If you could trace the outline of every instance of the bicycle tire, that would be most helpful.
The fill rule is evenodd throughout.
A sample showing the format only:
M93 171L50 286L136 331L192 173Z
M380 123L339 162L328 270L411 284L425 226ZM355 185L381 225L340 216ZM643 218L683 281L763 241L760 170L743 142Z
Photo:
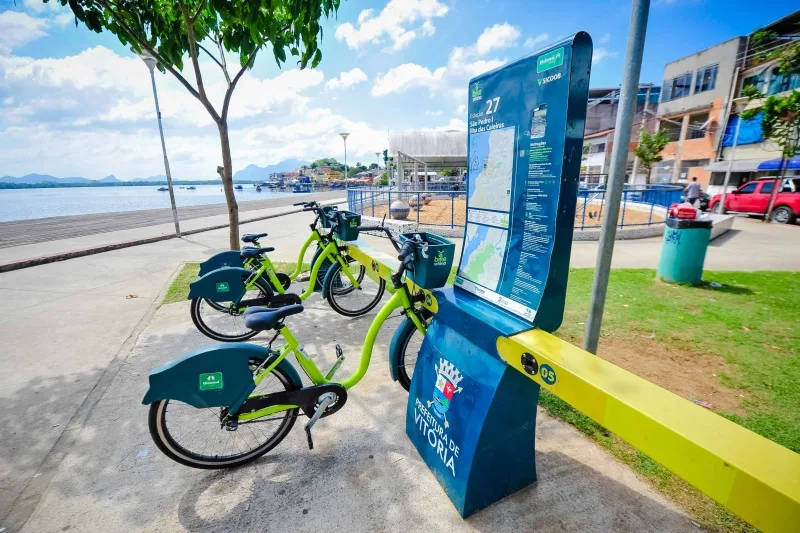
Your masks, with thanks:
M192 321L199 331L211 339L222 342L241 342L249 339L258 334L258 331L248 330L244 333L236 335L228 335L216 330L203 319L201 310L201 306L208 301L204 298L192 298L190 313ZM272 297L274 294L268 281L262 278L255 279L255 285L259 288L259 297ZM216 310L220 315L229 313L229 305L219 312L214 305L209 307ZM233 316L241 316L240 314L236 314L230 313Z
M355 317L362 316L374 308L380 301L385 291L385 280L380 278L378 284L378 288L375 295L372 299L367 301L366 305L360 306L355 309L348 309L343 307L344 299L358 294L363 290L363 286L358 290L343 290L341 287L337 288L336 283L342 283L341 279L347 279L338 272L343 268L337 261L329 270L326 276L325 281L326 286L323 293L327 295L328 302L332 309L343 316L350 317ZM366 277L362 275L362 281L366 281ZM371 277L367 279L374 282Z
M390 361L397 360L397 380L403 389L410 392L410 386L412 378L408 371L410 365L412 374L418 352L414 356L413 362L408 360L409 353L408 352L411 341L418 332L415 323L408 318L406 318L398 328L396 335L398 340L397 347L400 353L395 357L390 356ZM424 309L421 315L427 326L432 314Z
M252 436L257 434L245 423L240 424L235 432L229 432L210 416L215 430L223 433L213 435L231 438L240 453L224 456L206 456L201 452L192 451L177 441L167 424L167 413L171 400L160 400L151 404L148 417L149 431L157 447L169 458L183 465L200 469L216 469L237 467L255 460L268 452L280 443L288 434L294 425L299 409L292 409L280 412L284 416L275 432L255 448L242 452L235 440L238 432L243 432L245 441L247 435ZM298 389L283 369L277 367L269 373L275 375L283 389L289 391ZM256 359L250 359L251 371L262 362ZM193 437L199 430L197 426L190 433ZM204 409L191 408L203 413Z

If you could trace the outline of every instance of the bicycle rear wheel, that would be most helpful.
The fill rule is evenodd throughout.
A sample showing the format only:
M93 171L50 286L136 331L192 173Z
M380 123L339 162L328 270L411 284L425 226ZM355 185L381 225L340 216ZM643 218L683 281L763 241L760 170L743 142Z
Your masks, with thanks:
M220 423L226 408L196 408L175 400L161 400L151 404L149 414L149 430L155 443L161 451L171 459L186 466L203 469L215 469L236 467L254 460L268 452L283 440L294 425L298 412L296 408L258 419L240 422L235 431L229 431ZM259 383L252 395L275 393L297 389L292 381L281 368L277 367ZM250 368L253 372L262 361L250 359Z
M218 302L211 302L203 298L193 298L191 305L191 318L198 330L209 338L223 342L240 342L254 337L259 332L247 328L244 321L243 313L233 307L233 302L222 303ZM254 281L256 287L245 294L243 300L257 298L272 297L274 293L267 280L260 278Z
M385 291L385 281L381 278L374 279L366 273L366 267L356 262L351 262L347 264L353 278L359 281L358 288L354 286L342 270L342 265L336 261L331 267L325 279L326 288L323 292L327 297L330 306L339 314L349 317L355 317L364 315L374 308L380 301Z

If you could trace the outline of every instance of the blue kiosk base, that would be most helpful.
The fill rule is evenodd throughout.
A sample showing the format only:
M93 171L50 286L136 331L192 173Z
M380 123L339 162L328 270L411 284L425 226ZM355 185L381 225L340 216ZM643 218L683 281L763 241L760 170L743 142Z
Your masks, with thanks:
M407 411L406 432L462 517L466 517L534 482L536 478L534 454L536 414L539 386L503 361L497 352L495 339L531 328L529 324L462 290L449 288L435 291L439 309L428 330L414 370Z

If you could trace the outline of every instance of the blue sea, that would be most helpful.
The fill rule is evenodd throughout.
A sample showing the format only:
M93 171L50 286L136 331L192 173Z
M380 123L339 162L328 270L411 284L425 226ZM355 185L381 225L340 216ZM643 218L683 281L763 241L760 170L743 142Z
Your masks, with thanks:
M114 187L82 187L27 189L0 189L0 222L61 216L154 209L170 207L169 193L158 191L156 186L116 186ZM220 185L198 185L195 190L175 187L176 202L178 206L192 206L225 203L224 194ZM239 201L262 200L287 196L293 196L293 192L272 192L265 188L260 193L250 184L243 184L243 190L235 192Z

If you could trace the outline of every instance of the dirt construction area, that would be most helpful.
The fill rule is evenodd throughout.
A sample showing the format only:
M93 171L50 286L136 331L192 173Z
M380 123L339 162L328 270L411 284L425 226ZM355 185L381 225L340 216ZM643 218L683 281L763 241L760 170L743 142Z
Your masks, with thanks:
M453 199L432 199L430 203L419 206L412 205L408 216L408 220L430 225L448 225L463 226L466 221L466 201L463 197ZM585 205L583 201L579 201L575 217L575 229L598 229L602 226L603 214L603 205L589 203ZM628 225L643 225L651 222L663 222L663 215L658 211L651 212L643 207L633 206L626 206L620 211L619 222ZM388 205L374 205L376 206L365 205L362 215L380 218L385 216L389 218Z

